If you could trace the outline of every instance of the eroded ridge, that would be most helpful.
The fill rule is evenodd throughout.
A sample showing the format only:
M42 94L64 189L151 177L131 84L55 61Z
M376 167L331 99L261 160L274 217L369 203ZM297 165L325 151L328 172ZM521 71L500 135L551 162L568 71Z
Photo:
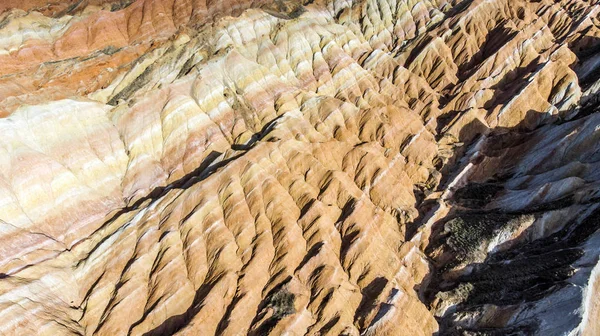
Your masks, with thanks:
M268 1L140 0L74 2L70 5L27 3L3 12L0 24L0 107L2 111L0 147L0 331L5 334L92 335L264 335L297 334L322 335L540 334L597 333L596 285L598 253L597 120L599 1L419 0Z

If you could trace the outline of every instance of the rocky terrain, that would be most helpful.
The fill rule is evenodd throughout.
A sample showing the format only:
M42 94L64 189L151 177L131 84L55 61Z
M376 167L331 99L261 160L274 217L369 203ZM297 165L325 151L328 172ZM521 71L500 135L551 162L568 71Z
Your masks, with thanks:
M0 7L0 335L600 335L600 0L127 0L7 0Z

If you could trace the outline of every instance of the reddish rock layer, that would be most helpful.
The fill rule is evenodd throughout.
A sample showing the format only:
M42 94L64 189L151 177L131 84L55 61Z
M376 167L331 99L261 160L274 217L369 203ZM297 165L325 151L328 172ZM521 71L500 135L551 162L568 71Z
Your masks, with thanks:
M0 131L0 242L0 332L7 334L92 335L307 334L355 335L508 334L594 334L597 329L598 192L597 155L598 6L598 1L420 0L305 1L243 1L139 0L135 2L83 2L60 13L31 1L5 12L0 31Z

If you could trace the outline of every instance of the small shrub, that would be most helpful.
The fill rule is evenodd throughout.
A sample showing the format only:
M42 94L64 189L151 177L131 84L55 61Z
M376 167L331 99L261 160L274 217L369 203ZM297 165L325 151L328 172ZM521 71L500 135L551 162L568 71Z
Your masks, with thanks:
M272 308L274 312L273 317L278 320L288 315L295 313L294 301L295 297L294 294L284 289L281 289L270 296L267 306Z

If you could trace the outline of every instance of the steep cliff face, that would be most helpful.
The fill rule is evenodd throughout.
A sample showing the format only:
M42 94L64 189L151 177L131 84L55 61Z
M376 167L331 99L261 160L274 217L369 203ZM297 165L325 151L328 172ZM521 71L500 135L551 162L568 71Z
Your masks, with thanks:
M0 181L0 333L11 335L306 335L411 335L598 334L598 257L600 253L600 112L599 1L444 0L237 0L37 1L0 4Z

